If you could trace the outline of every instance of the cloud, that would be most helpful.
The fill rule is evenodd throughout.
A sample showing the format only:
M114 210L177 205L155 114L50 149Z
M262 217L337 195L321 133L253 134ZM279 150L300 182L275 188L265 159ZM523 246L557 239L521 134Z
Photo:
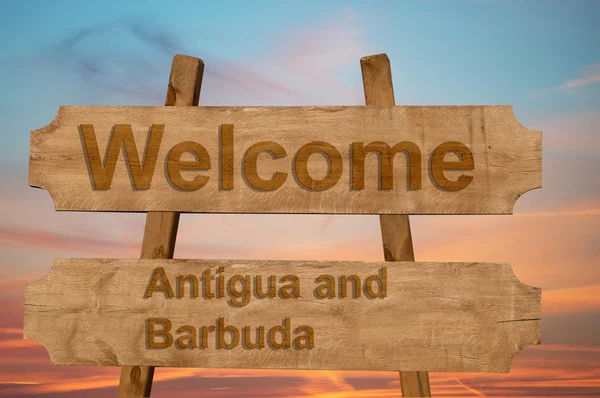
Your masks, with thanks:
M574 311L566 311L564 310L574 306L567 301L560 306L562 313L552 314L548 314L544 313L545 306L544 301L544 294L542 291L542 306L541 339L543 344L593 347L596 351L596 355L600 358L598 352L600 349L600 336L597 332L600 328L600 311L597 310L598 305L596 304L596 312L577 312L581 309L576 307Z
M579 287L544 291L542 295L542 312L544 316L568 313L581 312L600 312L600 284L595 285L581 286Z
M474 388L468 386L464 383L458 378L454 379L463 387L468 391L477 396L484 397L487 396Z
M153 31L148 31L145 22L139 18L129 18L107 23L94 25L79 29L48 48L42 55L45 64L70 71L89 87L93 87L96 95L108 96L117 93L147 101L160 101L166 90L166 77L163 78L163 87L158 87L159 68L154 65L168 62L168 54L183 50L183 46L173 33L161 28L160 24L152 23ZM135 54L122 51L124 44L133 39L138 39L137 47L146 46L146 51L139 51ZM120 39L115 46L107 46L104 38L109 35L118 35ZM150 57L155 61L150 63Z
M510 262L516 275L523 283L548 289L562 289L596 284L600 283L599 264L597 260L599 254L598 237L600 213L595 202L575 204L537 212L518 213L510 217L486 216L428 216L411 218L411 225L416 257L418 261L473 261Z
M118 240L119 239L98 238L91 234L89 236L69 234L40 228L35 228L19 226L5 226L0 226L0 245L5 246L27 248L35 246L38 250L42 248L77 252L96 255L104 255L111 251L115 251L119 252L123 255L127 255L135 257L135 254L139 255L139 250L135 253L128 241L124 239Z
M562 150L596 152L600 151L600 112L588 112L586 113L576 113L555 117L551 116L542 121L534 123L537 129L543 131L543 146L545 153L549 150Z
M365 33L362 28L357 14L350 9L346 9L339 17L328 20L317 28L292 28L280 35L275 43L276 53L275 61L287 70L292 71L299 80L311 83L311 87L320 95L327 95L336 94L344 96L349 96L348 100L358 105L364 104L363 91L361 87L348 88L338 77L340 69L351 67L355 69L358 76L360 58L367 55L367 46L363 38Z
M66 73L67 81L75 83L78 90L85 86L86 98L90 102L99 101L135 102L145 104L159 105L164 101L169 74L168 68L174 55L178 53L200 57L205 63L205 74L204 85L208 85L209 96L221 97L224 93L229 100L235 100L240 93L257 95L260 100L274 94L277 100L281 100L280 96L289 97L302 95L299 91L291 89L286 83L276 82L266 74L253 70L252 62L240 64L220 58L182 40L186 36L166 27L158 21L139 16L132 16L107 23L91 25L77 30L47 48L34 61L26 59L23 66L43 64L55 73ZM117 36L118 40L106 40Z
M529 93L529 97L538 98L554 92L566 92L571 94L575 94L579 92L578 89L595 84L600 82L600 63L582 67L582 77L570 79L559 85L554 87L537 90L535 90Z
M569 80L559 86L561 89L570 90L580 87L589 85L600 82L600 63L591 65L584 68L583 73L584 77Z
M348 10L339 17L327 21L321 26L310 29L291 28L282 30L266 45L267 51L241 61L228 60L181 38L194 37L188 32L167 28L159 21L139 16L133 16L106 23L87 26L72 32L61 40L49 46L33 60L23 60L15 68L46 64L44 73L63 74L65 86L86 91L86 102L112 102L154 105L161 104L165 96L169 68L172 57L178 53L200 57L205 63L202 95L210 105L313 105L326 102L337 104L363 104L361 87L350 88L338 78L340 69L351 66L358 75L360 57L365 56L365 45L360 38L361 32L357 25L357 15Z
M327 215L324 220L323 223L321 231L321 234L324 235L327 230L332 223L333 223L335 216L336 215Z
M8 331L18 329L22 329L23 325L24 301L24 284L19 284L20 292L14 295L7 295L3 297L0 297L0 302L2 311L2 315L0 318L0 328L5 331ZM11 339L15 339L15 334L13 333L4 332L0 334L0 340Z
M161 368L156 370L153 386L153 397L168 397L174 394L185 398L201 395L208 398L243 397L283 397L306 398L310 397L335 398L366 398L399 396L399 385L398 372L353 372L220 369L185 369ZM433 396L454 397L472 396L475 390L482 396L551 396L557 393L572 396L597 394L600 390L600 367L597 351L571 346L541 346L523 352L517 357L509 374L469 373L429 373ZM119 377L117 368L87 367L53 367L48 364L29 363L27 372L15 373L26 369L17 364L16 368L0 362L0 370L5 371L0 378L3 392L11 396L31 396L44 393L46 397L107 396L115 392Z

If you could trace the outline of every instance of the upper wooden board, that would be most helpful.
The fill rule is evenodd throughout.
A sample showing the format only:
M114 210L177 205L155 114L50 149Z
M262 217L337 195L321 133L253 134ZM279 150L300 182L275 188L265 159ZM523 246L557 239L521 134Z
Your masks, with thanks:
M516 121L511 106L400 106L390 107L358 106L354 107L61 107L55 120L47 126L31 133L29 184L49 191L57 210L104 211L164 211L226 213L332 213L365 214L511 214L515 202L524 192L541 186L541 133L524 128Z
M302 369L361 370L398 370L490 372L507 372L514 357L523 347L540 342L540 289L521 284L515 277L509 264L293 261L57 259L51 271L42 279L25 287L24 337L41 342L49 353L53 364L65 365L138 365L180 367Z

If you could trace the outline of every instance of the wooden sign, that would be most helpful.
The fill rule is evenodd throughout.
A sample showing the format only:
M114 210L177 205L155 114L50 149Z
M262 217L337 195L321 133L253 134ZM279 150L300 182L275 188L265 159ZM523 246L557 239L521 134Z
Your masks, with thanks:
M55 120L49 125L31 133L29 184L50 192L57 210L106 211L164 211L224 213L341 213L400 214L511 214L516 199L525 192L541 186L541 133L526 129L517 122L510 106L397 106L389 107L61 107Z
M26 287L24 336L43 343L55 365L144 365L178 367L365 370L478 371L507 372L516 353L528 345L540 343L540 289L524 285L517 280L508 264L472 263L406 263L378 262L185 260L57 259L48 275Z

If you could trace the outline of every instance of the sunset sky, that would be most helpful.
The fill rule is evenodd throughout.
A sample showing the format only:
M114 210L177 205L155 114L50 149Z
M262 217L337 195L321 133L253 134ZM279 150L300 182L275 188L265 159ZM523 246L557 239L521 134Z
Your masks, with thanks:
M172 57L178 53L202 58L206 64L199 105L364 105L359 58L385 52L390 58L397 105L511 105L520 124L543 133L543 188L527 193L517 201L513 216L412 216L411 220L416 260L510 262L521 282L542 288L542 345L522 350L508 374L430 373L432 394L441 397L497 396L574 397L600 395L600 14L600 1L447 0L401 1L123 1L39 1L0 1L0 118L4 126L0 130L0 215L0 397L116 397L120 368L51 366L46 350L36 342L22 339L24 285L47 274L54 257L139 257L145 214L56 212L47 192L27 186L29 132L52 122L60 105L163 105ZM384 260L377 216L185 215L181 219L175 257L205 259ZM399 395L398 372L280 371L160 368L156 371L152 397L394 397Z

